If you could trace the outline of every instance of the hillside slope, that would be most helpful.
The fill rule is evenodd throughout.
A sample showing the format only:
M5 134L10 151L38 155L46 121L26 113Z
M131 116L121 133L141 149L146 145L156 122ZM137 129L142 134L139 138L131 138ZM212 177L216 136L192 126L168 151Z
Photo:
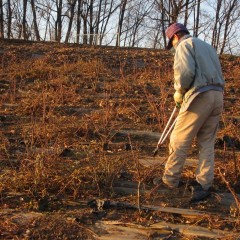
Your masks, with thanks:
M225 97L225 108L221 121L216 143L216 173L214 185L215 192L209 200L193 205L188 203L189 195L188 190L180 193L166 192L154 189L153 178L160 175L163 170L163 165L168 155L167 141L161 148L157 157L152 159L152 153L174 106L172 97L173 93L172 71L173 57L170 53L162 50L107 47L98 47L68 44L15 41L0 41L0 91L1 95L0 110L1 137L0 142L0 183L1 199L0 230L3 238L56 239L107 239L106 232L119 235L113 229L124 232L131 239L155 239L154 236L169 236L175 238L201 239L208 236L235 239L240 232L238 199L240 191L240 134L239 130L240 116L240 67L240 58L233 56L220 56L226 82ZM193 181L198 152L194 141L182 178L187 183ZM171 226L167 229L164 224Z

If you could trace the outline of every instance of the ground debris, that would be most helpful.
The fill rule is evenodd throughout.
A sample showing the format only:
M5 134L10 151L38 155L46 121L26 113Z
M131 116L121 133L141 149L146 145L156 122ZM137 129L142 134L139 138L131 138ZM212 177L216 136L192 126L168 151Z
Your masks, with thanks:
M173 108L172 91L173 58L169 52L150 49L124 48L64 44L17 41L1 41L0 91L1 95L0 104L0 201L0 238L5 239L109 239L113 240L122 239L189 239L194 238L194 231L201 240L205 236L226 236L230 240L231 236L228 231L239 233L239 205L234 205L234 197L216 171L214 182L216 190L208 200L190 205L188 201L190 193L184 190L171 192L160 189L154 191L151 185L153 178L161 176L168 154L167 140L162 146L155 158L151 157L164 127ZM239 57L230 60L227 56L221 58L226 82L224 111L220 122L216 145L216 163L234 192L239 193L239 135L240 106L239 101ZM185 182L194 180L198 151L194 143L183 172Z
M111 239L146 239L146 236L148 236L148 239L153 239L156 237L162 237L179 236L179 239L184 239L184 236L205 237L209 239L236 239L236 237L239 237L239 234L233 233L234 232L223 231L215 229L210 229L193 225L193 226L185 224L173 224L165 222L161 222L155 223L147 227L142 226L137 224L127 223L116 221L101 221L96 223L96 227L103 229L106 231L103 235L103 232L98 239L104 240Z

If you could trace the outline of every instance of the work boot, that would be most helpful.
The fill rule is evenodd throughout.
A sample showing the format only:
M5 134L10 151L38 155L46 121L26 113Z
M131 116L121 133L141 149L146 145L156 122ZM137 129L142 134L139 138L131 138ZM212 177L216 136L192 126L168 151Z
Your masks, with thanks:
M191 192L191 197L190 202L192 203L197 202L203 200L204 200L210 196L211 194L210 190L208 189L209 190L204 190L201 185L197 182L194 182L194 184L190 186L189 187L189 188Z

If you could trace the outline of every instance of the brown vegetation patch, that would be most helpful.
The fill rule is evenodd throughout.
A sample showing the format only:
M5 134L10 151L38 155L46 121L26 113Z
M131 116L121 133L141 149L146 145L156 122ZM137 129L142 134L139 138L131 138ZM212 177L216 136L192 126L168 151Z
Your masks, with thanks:
M0 105L0 174L1 207L7 209L17 209L21 211L43 212L44 214L34 222L27 234L30 239L58 239L73 239L80 235L82 239L95 238L95 230L89 227L85 220L80 222L68 220L69 209L78 209L81 201L85 202L84 208L93 226L97 220L110 219L141 224L151 224L161 219L167 222L177 224L181 223L225 230L239 232L239 205L240 158L239 151L240 147L239 128L240 119L239 90L239 57L229 56L221 56L224 75L226 79L225 106L216 143L216 172L214 186L216 193L210 200L197 205L188 205L189 192L182 196L169 193L158 192L152 195L152 179L163 171L163 166L168 154L167 143L163 145L159 152L161 159L158 165L145 166L138 159L150 159L158 140L158 135L163 129L173 108L172 93L172 57L168 52L158 50L84 46L37 43L33 44L2 41L1 46L0 90L1 94ZM203 211L208 215L201 220L192 221L174 213L161 213L158 217L154 210L145 210L141 207L146 204ZM112 201L128 203L137 208L130 208L120 205L106 209L94 209L85 203L94 199L108 199ZM10 218L5 218L3 233L13 236L24 236L20 223L5 222ZM183 179L187 182L194 180L195 165L191 165L184 170ZM194 142L190 157L196 159L198 154ZM69 205L70 201L75 202L75 206ZM62 213L51 213L63 209ZM215 221L216 216L222 220ZM126 181L128 186L116 184L125 184ZM231 195L220 195L226 193Z

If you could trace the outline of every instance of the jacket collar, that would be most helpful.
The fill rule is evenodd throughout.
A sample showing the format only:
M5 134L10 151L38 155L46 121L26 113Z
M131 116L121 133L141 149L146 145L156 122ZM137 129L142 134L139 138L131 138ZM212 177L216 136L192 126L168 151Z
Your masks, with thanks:
M191 38L189 37L193 37L189 34L185 35L178 41L176 48L177 48L180 43L186 39Z

